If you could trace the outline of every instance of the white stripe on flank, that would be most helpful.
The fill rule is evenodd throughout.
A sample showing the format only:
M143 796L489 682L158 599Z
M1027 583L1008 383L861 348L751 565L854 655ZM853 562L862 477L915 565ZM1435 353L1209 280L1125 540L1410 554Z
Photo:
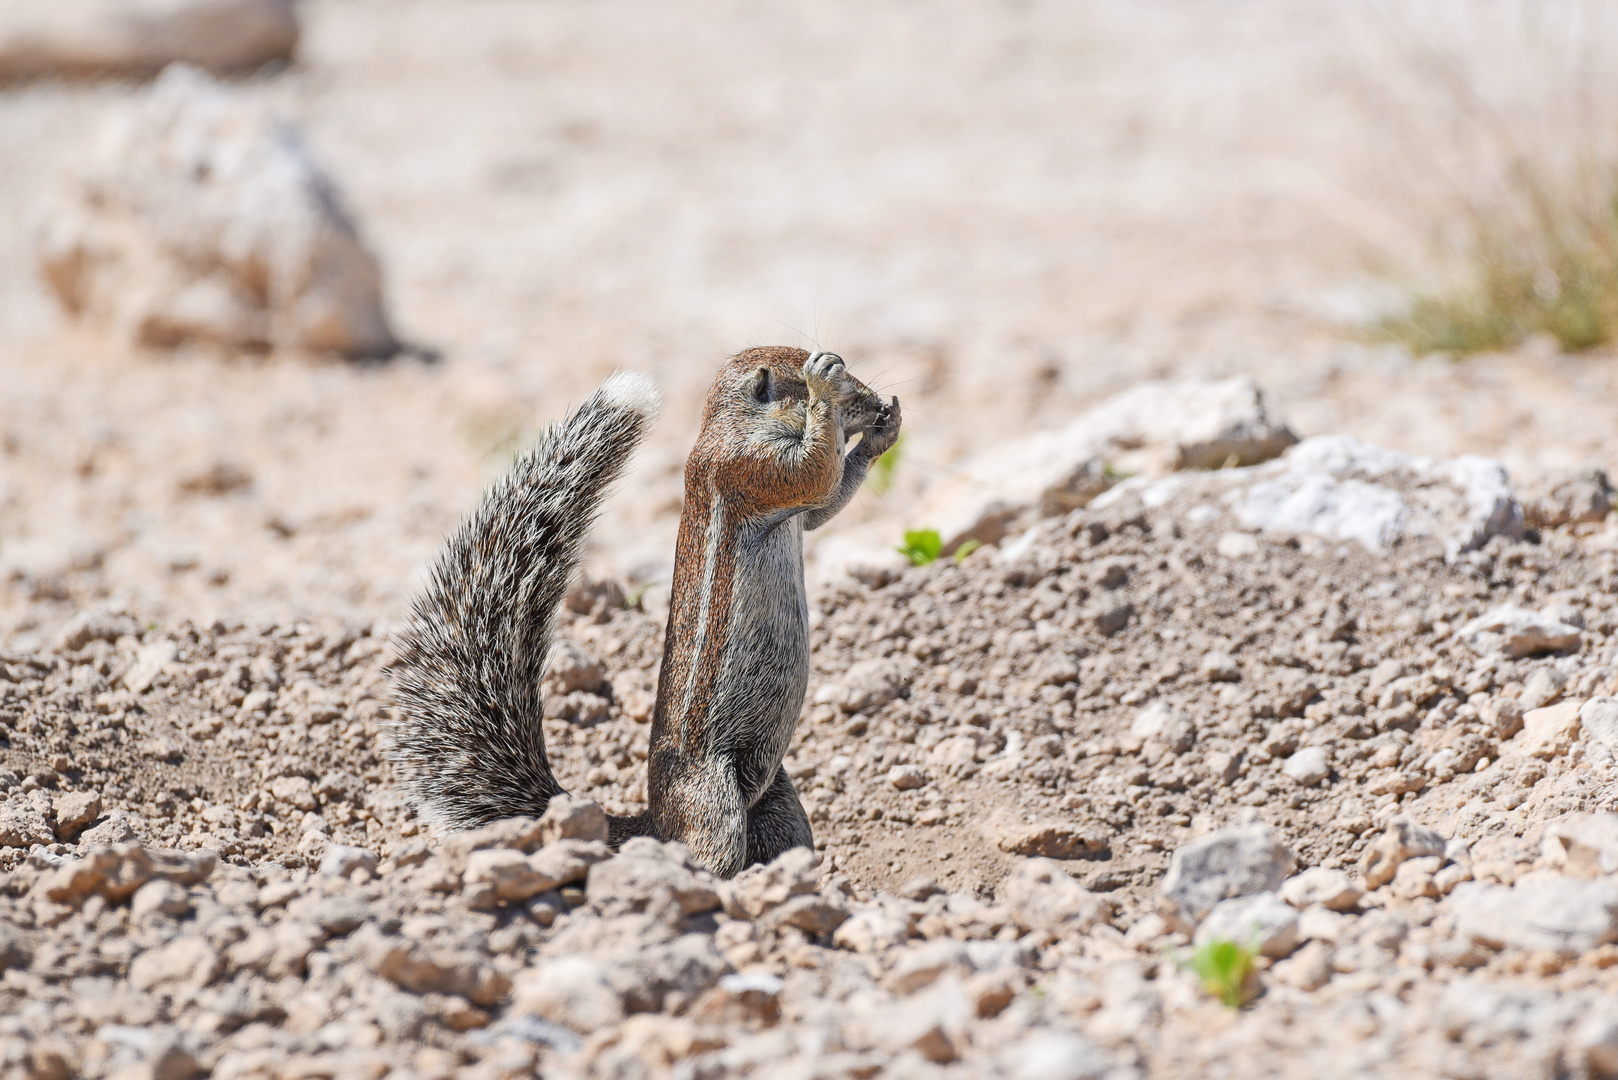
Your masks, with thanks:
M681 715L689 717L695 693L711 615L711 605L720 547L723 539L725 525L723 504L716 490L710 485L711 510L706 530L704 560L698 616L688 659L689 669L687 684L684 691Z

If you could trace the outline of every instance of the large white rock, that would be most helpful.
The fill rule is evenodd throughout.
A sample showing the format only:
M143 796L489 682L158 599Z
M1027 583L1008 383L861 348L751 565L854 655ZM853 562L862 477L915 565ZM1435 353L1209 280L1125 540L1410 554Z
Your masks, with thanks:
M1482 656L1503 655L1513 660L1537 654L1577 648L1581 642L1581 629L1545 614L1509 605L1497 607L1463 625L1457 634L1472 651Z
M1176 849L1160 888L1171 912L1184 922L1197 923L1223 900L1275 891L1293 870L1296 857L1265 824L1255 824L1221 830Z
M193 67L174 66L142 93L107 131L97 154L47 215L38 258L45 278L66 310L147 346L170 347L194 341L250 348L288 346L355 356L390 354L397 347L384 309L379 265L362 243L332 181L311 159L297 131Z
M272 61L290 61L300 34L292 0L50 0L43 2L18 1L0 5L0 81L39 78L114 76L151 77L173 62L190 63L220 74L254 69Z
M1218 381L1198 380L1143 383L1105 401L1062 427L994 445L960 465L952 475L931 489L912 519L940 531L947 554L968 539L994 544L1019 524L1036 517L1061 514L1082 507L1113 485L1111 467L1161 474L1166 471L1253 464L1271 459L1298 440L1251 378L1243 376Z
M1196 930L1193 940L1197 946L1213 941L1231 941L1251 948L1265 956L1277 959L1284 958L1292 953L1299 943L1299 916L1297 910L1269 891L1251 896L1238 897L1222 901L1213 908Z
M1580 709L1580 722L1585 741L1586 756L1598 773L1608 778L1618 775L1618 697L1603 696L1587 700Z
M1547 863L1570 876L1593 878L1618 873L1618 813L1571 813L1550 823L1546 828L1542 843L1542 853Z
M1250 469L1129 481L1096 500L1098 509L1136 493L1147 507L1203 524L1229 517L1248 531L1279 537L1312 536L1334 541L1355 541L1377 552L1407 538L1430 538L1440 541L1450 558L1480 546L1495 534L1519 535L1523 528L1522 511L1513 497L1504 467L1492 460L1470 455L1448 460L1421 458L1365 443L1348 435L1310 437L1287 451L1279 460Z
M1469 882L1458 885L1448 902L1455 914L1457 929L1476 940L1495 947L1508 946L1574 955L1618 939L1618 882L1607 880L1592 881L1564 878L1524 880L1512 887Z

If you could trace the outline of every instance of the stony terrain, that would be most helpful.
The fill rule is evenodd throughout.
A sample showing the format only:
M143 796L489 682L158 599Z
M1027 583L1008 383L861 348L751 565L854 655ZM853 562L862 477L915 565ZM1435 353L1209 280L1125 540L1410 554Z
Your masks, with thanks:
M367 625L158 625L115 610L81 612L44 651L3 656L0 838L11 870L3 888L5 1060L23 1076L518 1075L529 1069L629 1076L790 1075L1346 1075L1559 1076L1618 1067L1618 1019L1606 1012L1618 944L1618 819L1608 814L1618 782L1618 518L1546 526L1446 562L1435 542L1409 541L1384 554L1265 540L1235 545L1218 523L1190 526L1131 497L1045 522L1020 546L872 578L820 597L812 704L789 762L817 828L821 865L793 856L727 884L693 871L683 850L642 841L612 857L591 803L565 802L539 824L515 822L446 841L424 834L392 790L385 758L387 642ZM549 684L547 735L568 788L617 812L637 806L661 626L608 581L574 589ZM1175 961L1202 922L1267 950L1250 1009L1228 1014ZM1518 608L1503 631L1483 615Z

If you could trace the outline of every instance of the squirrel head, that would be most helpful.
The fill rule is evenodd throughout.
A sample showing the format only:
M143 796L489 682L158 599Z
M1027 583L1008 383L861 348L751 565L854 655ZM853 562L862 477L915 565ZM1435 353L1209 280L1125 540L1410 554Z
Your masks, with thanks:
M812 354L802 349L777 346L750 348L728 359L719 369L707 397L701 432L686 465L687 487L717 482L721 489L744 494L762 509L795 505L799 495L782 490L774 493L758 468L778 463L783 447L795 445L803 436L809 420L810 391L803 371ZM837 382L836 416L841 429L838 451L851 436L867 431L885 413L883 400L844 370Z
M806 350L781 346L750 348L728 359L717 374L708 394L703 423L704 432L747 432L773 420L800 424L810 395L802 371L811 354ZM868 430L884 412L884 399L850 375L843 380L847 390L837 404L845 438Z

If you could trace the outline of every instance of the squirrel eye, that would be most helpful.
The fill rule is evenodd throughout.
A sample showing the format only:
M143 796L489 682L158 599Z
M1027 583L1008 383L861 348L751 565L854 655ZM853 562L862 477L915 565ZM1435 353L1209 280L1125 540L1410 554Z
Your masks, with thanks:
M755 373L753 389L753 393L756 400L761 403L768 403L771 399L770 391L771 387L770 370L766 367L759 367Z

